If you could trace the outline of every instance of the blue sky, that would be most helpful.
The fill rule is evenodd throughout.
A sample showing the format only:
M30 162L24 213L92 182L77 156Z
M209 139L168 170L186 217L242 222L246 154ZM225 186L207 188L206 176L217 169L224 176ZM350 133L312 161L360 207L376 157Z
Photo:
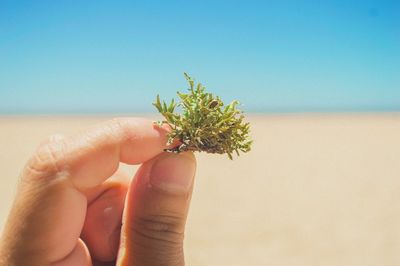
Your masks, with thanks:
M400 1L344 1L250 1L86 1L15 1L1 0L0 5L0 113L7 114L96 113L124 113L153 111L151 103L157 94L169 99L175 96L176 91L187 89L182 73L186 71L228 102L236 97L243 103L245 110L258 112L315 111L386 111L400 110Z

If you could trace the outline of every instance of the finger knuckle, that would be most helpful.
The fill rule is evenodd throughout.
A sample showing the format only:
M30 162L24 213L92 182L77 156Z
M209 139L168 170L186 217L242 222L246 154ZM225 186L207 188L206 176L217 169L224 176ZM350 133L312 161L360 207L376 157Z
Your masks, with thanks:
M184 225L181 217L171 214L166 215L149 215L145 217L136 218L132 226L135 234L145 239L158 245L165 245L171 247L178 247L182 245L184 236Z
M64 137L58 134L49 136L46 141L39 146L34 154L30 159L26 167L29 172L36 175L40 175L53 174L62 170L62 168L64 157Z

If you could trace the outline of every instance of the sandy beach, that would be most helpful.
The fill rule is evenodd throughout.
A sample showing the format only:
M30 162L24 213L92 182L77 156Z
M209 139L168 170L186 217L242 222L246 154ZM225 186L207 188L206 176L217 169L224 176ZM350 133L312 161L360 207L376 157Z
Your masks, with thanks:
M185 249L187 265L308 265L400 265L400 114L318 114L296 115L249 115L254 142L253 151L231 161L225 156L198 154L198 170L194 194L187 226ZM11 205L19 173L25 162L38 144L48 135L56 133L70 134L110 117L79 117L0 117L0 165L2 172L0 176L0 229L4 224L8 210ZM134 173L135 167L121 166L127 171Z

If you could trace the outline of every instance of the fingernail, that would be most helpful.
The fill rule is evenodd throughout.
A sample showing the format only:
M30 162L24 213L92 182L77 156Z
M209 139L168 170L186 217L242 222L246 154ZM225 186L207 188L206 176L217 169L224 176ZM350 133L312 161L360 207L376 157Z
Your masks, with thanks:
M193 154L187 153L176 154L172 153L167 153L162 155L161 155L153 165L151 171L150 177L150 181L151 185L157 188L170 193L179 194L183 194L189 192L193 182L196 167L196 163Z

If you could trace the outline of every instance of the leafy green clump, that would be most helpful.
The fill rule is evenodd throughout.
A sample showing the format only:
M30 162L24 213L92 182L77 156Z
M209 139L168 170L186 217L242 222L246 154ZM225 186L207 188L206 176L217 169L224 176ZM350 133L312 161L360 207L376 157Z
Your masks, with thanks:
M193 79L184 72L185 77L189 84L189 93L177 93L180 99L180 103L176 103L173 98L170 104L160 101L159 95L153 104L166 120L159 122L161 124L166 123L172 128L169 134L168 145L172 144L175 140L179 140L180 145L166 150L171 152L194 151L204 151L210 153L227 154L231 160L234 151L239 156L239 151L244 152L250 151L252 142L249 136L249 123L243 121L244 117L243 112L237 109L238 101L234 101L225 106L219 97L205 91L205 87L199 83L196 86ZM176 107L180 107L182 112L175 112Z

